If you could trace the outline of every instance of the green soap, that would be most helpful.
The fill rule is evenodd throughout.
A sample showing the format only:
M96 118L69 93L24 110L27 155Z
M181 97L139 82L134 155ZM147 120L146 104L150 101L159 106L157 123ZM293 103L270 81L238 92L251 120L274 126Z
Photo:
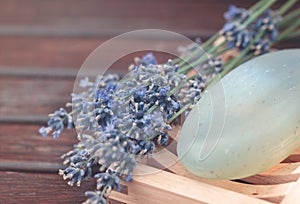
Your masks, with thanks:
M238 179L259 173L275 165L287 157L300 146L300 49L289 49L270 53L253 59L239 66L206 92L198 103L194 106L183 125L179 136L177 150L180 161L192 173L201 177L216 179Z

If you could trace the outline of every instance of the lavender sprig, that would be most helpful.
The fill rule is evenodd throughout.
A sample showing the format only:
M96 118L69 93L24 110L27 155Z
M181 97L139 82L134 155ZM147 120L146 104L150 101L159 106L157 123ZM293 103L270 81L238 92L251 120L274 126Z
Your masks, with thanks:
M178 72L179 68L170 60L165 64L152 64L157 62L153 54L149 53L140 60L140 64L134 65L130 67L129 81L125 79L121 80L115 75L98 76L93 83L87 78L81 79L80 86L86 90L79 93L72 93L72 100L74 124L78 131L79 144L75 145L73 150L62 156L65 165L69 165L67 168L59 170L59 174L65 179L69 180L68 184L80 186L82 180L93 176L97 178L97 191L92 193L87 193L90 197L87 201L87 203L97 200L97 202L102 203L108 196L110 191L114 189L119 190L120 177L128 181L132 179L132 173L137 161L145 156L151 157L157 146L167 146L169 142L169 131L172 129L168 121L186 104L195 103L199 100L201 91L205 86L205 81L203 77L198 74L195 77L187 79L185 75ZM51 115L48 125L52 125L54 121L58 121L60 125L50 126L52 130L57 129L61 130L66 124L66 120L71 114L66 112L63 108Z

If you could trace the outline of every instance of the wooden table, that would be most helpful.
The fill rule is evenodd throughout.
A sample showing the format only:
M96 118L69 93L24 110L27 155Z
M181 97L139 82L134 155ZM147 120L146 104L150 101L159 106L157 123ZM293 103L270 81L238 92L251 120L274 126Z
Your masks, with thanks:
M119 0L101 1L93 0L84 1L76 0L51 0L46 1L30 0L25 1L9 0L0 0L0 7L0 203L80 203L85 200L84 191L88 190L94 190L94 182L84 182L81 188L67 186L66 182L57 174L58 168L62 167L60 155L71 149L76 140L75 131L71 130L67 131L57 140L41 137L38 133L39 126L46 124L47 114L64 105L70 98L69 94L72 90L75 77L81 65L89 54L99 45L112 37L127 31L138 29L153 28L163 29L181 33L191 38L198 36L205 39L221 28L223 21L223 14L230 2L247 7L256 1L232 1L228 0L220 1L215 0L205 1L190 0L186 1L173 0L151 1L131 0L127 1ZM114 72L125 73L128 65L132 61L134 54L124 58L114 65ZM299 40L291 40L280 44L278 48L296 47L300 46ZM131 46L133 42L125 42L125 46ZM160 55L159 59L164 59L165 55ZM120 203L116 201L112 203Z

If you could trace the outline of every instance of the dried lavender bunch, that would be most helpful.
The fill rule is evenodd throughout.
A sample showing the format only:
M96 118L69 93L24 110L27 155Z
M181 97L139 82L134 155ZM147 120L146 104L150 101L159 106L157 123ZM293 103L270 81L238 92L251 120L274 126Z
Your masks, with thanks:
M81 79L80 86L86 90L79 93L72 93L72 104L66 104L74 109L68 114L63 108L50 115L49 126L40 128L40 132L44 137L51 132L56 139L66 125L70 125L70 117L74 117L74 124L78 131L79 143L75 145L73 150L63 155L64 164L69 166L63 170L59 170L59 174L65 179L69 179L68 184L79 186L84 178L97 177L97 192L86 192L90 198L85 203L97 202L104 203L112 189L120 190L120 177L129 182L132 177L132 172L138 160L151 155L157 146L168 146L169 132L172 128L169 121L183 106L197 102L200 98L200 93L206 86L204 77L197 74L187 80L186 75L178 73L179 68L170 60L165 64L158 64L153 54L149 53L141 59L139 63L131 66L129 74L121 80L115 75L98 76L93 83L87 78ZM193 106L189 105L187 111Z
M72 111L68 113L63 107L51 114L46 127L42 127L39 131L44 137L51 133L55 139L61 134L66 125L69 129L74 124L78 132L78 144L74 145L74 149L63 155L64 164L69 166L58 171L63 178L69 180L68 184L80 186L82 180L93 177L97 178L96 191L92 192L85 192L88 197L85 203L106 203L111 190L120 190L120 180L131 181L133 170L138 160L146 156L151 157L152 153L158 148L167 146L169 141L169 132L172 128L171 125L177 122L178 116L188 113L192 106L200 99L201 92L216 80L215 76L219 74L223 76L229 71L243 61L252 57L269 51L269 47L275 42L288 37L288 35L280 36L280 28L284 29L285 25L280 22L281 16L296 0L288 0L277 13L268 9L274 1L263 1L259 2L249 10L230 6L228 11L224 15L226 22L222 30L201 46L207 50L208 57L198 50L197 46L191 45L181 49L181 59L170 60L164 64L159 64L153 54L149 53L130 67L130 71L126 78L121 79L115 75L97 76L95 80L91 81L87 77L81 80L80 85L83 89L80 93L72 93L72 103L67 103L67 108L72 106ZM222 62L221 55L232 49L237 49L240 54L233 61ZM186 77L191 68L195 68L198 72ZM213 45L216 39L221 37L223 39L221 43ZM281 22L287 22L285 17ZM294 18L287 16L290 20ZM297 29L297 25L292 28Z

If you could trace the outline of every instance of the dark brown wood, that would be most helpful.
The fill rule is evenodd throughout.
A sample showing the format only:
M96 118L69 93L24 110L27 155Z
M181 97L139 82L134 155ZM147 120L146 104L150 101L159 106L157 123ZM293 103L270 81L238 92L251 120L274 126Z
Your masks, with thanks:
M51 136L47 137L43 137L38 133L39 125L6 125L0 124L0 170L16 170L21 171L20 166L15 163L20 162L26 171L38 171L42 170L44 172L57 172L62 163L60 156L68 151L72 150L73 145L77 142L76 134L75 130L67 130L63 133L59 139L53 139Z
M1 203L9 204L20 203L26 203L47 204L51 203L66 204L75 204L84 202L86 198L84 194L85 191L94 191L95 187L95 180L91 180L86 182L83 182L80 188L76 187L72 187L68 186L66 182L59 175L55 174L22 173L12 172L0 172L0 195ZM110 200L112 204L121 204L121 202Z
M7 35L31 35L78 36L113 35L137 29L154 28L170 30L190 35L206 35L210 34L221 26L224 11L226 11L230 2L238 5L247 7L254 3L256 0L246 1L219 1L215 0L211 1L198 1L194 0L182 1L174 1L170 0L158 1L154 1L148 0L144 1L132 0L127 1L117 0L107 1L101 0L97 0L79 1L81 0L46 1L30 0L25 2L21 2L14 0L5 0L1 2L0 15L0 34Z
M49 79L38 78L32 79L8 78L4 77L0 77L0 118L2 119L6 117L18 116L18 117L27 115L31 117L36 116L47 116L47 115L60 107L64 106L66 102L71 101L70 93L72 92L74 84L73 80L55 79L57 80Z
M37 67L51 68L53 72L57 71L62 67L78 70L81 65L91 52L105 40L102 38L91 39L87 38L77 39L79 38L52 38L30 37L1 37L0 40L1 47L0 48L0 58L1 66L22 66L26 67L30 66Z
M29 67L33 71L40 72L41 69L48 69L48 72L59 73L62 68L66 70L71 70L76 73L90 54L100 45L111 38L100 37L94 38L62 38L40 37L0 37L0 68L3 67L6 71L10 69L21 69ZM116 57L121 60L114 63L112 67L113 72L122 73L127 72L129 66L133 61L134 57L140 56L148 51L144 51L139 53L134 53L124 56L116 56L115 53L121 49L130 47L131 48L142 49L144 50L150 47L156 47L159 49L171 49L175 52L180 44L177 40L157 39L148 39L150 40L138 39L124 40L109 42L109 48L98 58L101 58L101 62L99 62L99 69L105 69L100 65L111 61L112 57ZM167 54L160 53L157 57L164 62L169 58ZM106 70L109 67L105 67Z
M117 0L107 1L103 0L99 1L97 0L79 1L81 0L46 1L30 0L25 2L21 2L14 0L5 0L1 2L0 15L0 35L13 35L18 36L22 35L37 36L83 36L87 37L100 36L110 36L137 29L153 28L170 30L190 36L196 36L207 37L220 28L223 22L223 14L227 9L229 4L235 4L239 6L247 8L255 3L255 0L247 1L230 0L222 1L215 0L209 1L199 1L195 0L181 1L163 0L165 1L154 1L148 0L144 1L132 0L127 1ZM279 2L274 8L278 7Z
M61 38L39 37L0 37L0 76L13 76L36 77L74 78L87 58L96 48L109 39L104 37L90 38ZM99 63L99 70L105 70L108 68L100 66L109 62L117 51L123 48L130 47L144 47L155 46L158 48L170 48L175 51L177 47L181 45L180 43L170 40L153 39L148 41L138 40L124 41L112 43L109 50L99 57L102 60ZM118 55L121 59L117 61L109 68L109 72L120 74L122 75L128 71L128 66L133 63L134 57L141 56L148 51L142 51L144 52L132 53L123 57ZM288 40L290 41L285 41L276 46L276 48L296 48L300 46L300 40ZM170 56L169 54L156 52L159 62L164 63Z

